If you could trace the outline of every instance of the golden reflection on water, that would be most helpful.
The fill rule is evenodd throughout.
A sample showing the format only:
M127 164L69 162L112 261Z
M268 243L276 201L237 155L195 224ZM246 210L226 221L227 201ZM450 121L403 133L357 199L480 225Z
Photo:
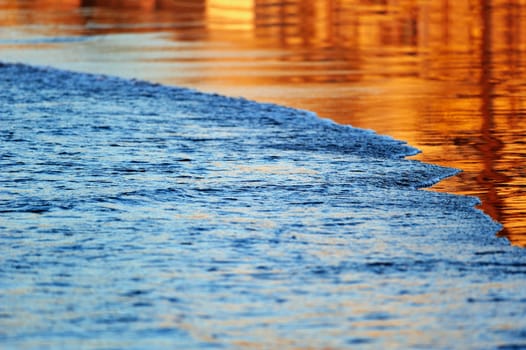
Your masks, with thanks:
M406 141L424 151L417 159L463 169L463 174L434 185L433 190L476 195L482 199L482 209L506 226L502 233L513 245L526 246L526 220L523 216L526 206L526 123L525 114L526 92L526 2L507 0L424 1L404 0L323 0L316 1L232 0L185 1L179 0L51 0L16 1L0 0L3 27L38 23L46 35L99 35L136 32L163 32L173 43L196 43L189 46L147 46L148 55L134 57L137 62L147 63L151 72L143 75L154 80L309 109L338 122L371 129ZM138 42L131 52L135 53L143 43ZM127 53L115 51L115 55Z

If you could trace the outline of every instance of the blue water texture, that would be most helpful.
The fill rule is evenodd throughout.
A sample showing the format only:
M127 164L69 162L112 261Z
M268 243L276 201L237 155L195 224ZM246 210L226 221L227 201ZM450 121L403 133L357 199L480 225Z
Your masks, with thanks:
M0 65L0 348L13 349L344 349L349 348L458 349L519 348L526 345L526 264L523 251L495 236L501 226L475 207L478 199L422 189L458 171L405 158L417 151L403 142L369 131L335 124L306 111L138 81L5 63Z

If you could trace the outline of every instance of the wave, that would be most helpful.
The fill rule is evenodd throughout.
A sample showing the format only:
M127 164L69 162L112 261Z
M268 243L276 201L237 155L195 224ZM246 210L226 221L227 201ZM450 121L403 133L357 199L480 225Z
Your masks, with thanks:
M418 151L401 141L366 130L341 125L319 118L311 112L134 80L7 63L0 64L0 129L0 218L0 251L5 260L0 272L10 284L1 284L0 336L7 344L29 347L44 336L47 344L83 344L87 349L99 346L125 347L132 340L137 347L161 348L167 344L196 348L238 344L308 346L346 346L358 338L379 346L398 325L383 321L393 318L423 331L436 326L432 320L454 318L443 305L454 306L459 313L485 313L483 306L473 311L470 303L437 292L436 282L447 280L458 289L490 282L497 276L504 279L509 265L491 263L495 251L503 261L517 261L519 253L494 235L502 227L476 208L477 198L421 190L459 171L404 158ZM502 336L496 333L472 340L473 332L459 333L455 322L443 322L440 328L456 336L437 339L438 345L454 345L459 336L471 344L498 344ZM371 322L368 315L379 307L371 298L381 300L384 309L373 339L366 328L349 331L356 322ZM407 295L435 295L426 308L433 316L421 319L417 299L407 300ZM403 347L411 347L412 337L405 338Z

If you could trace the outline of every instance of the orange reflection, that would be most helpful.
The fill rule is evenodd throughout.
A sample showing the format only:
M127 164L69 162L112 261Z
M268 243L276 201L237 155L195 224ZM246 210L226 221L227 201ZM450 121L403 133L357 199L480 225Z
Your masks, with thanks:
M173 49L159 48L159 56L137 59L160 72L150 77L164 82L284 104L311 110L342 123L368 128L406 140L424 152L417 159L464 169L461 175L437 184L432 189L480 196L483 210L505 225L504 235L515 245L526 246L526 219L522 216L526 209L526 148L523 140L526 135L526 40L526 2L513 0L426 1L404 0L321 0L317 1L235 0L62 0L0 1L0 9L32 10L33 16L21 16L12 11L2 19L4 27L28 22L45 24L62 23L77 24L83 35L162 30L168 32L174 42L193 41L204 45ZM60 26L50 26L52 35L64 35ZM68 11L80 7L90 11Z
M206 0L207 24L213 34L215 29L226 30L249 31L249 32L253 30L254 14L254 4L253 0L231 0L227 1L223 0Z

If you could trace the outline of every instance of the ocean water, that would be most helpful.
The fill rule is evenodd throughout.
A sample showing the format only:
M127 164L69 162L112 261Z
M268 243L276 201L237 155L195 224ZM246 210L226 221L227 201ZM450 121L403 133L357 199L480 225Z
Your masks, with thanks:
M475 207L478 198L427 191L423 189L458 171L404 158L418 151L404 142L319 118L311 112L134 80L13 64L0 64L0 342L5 349L209 349L278 348L283 349L406 348L461 349L514 348L526 347L526 265L523 251L494 236L501 226Z
M52 66L56 68L146 80L169 85L189 87L205 91L310 110L339 123L373 130L407 142L423 151L414 158L425 162L462 169L461 173L436 184L431 190L479 197L481 201L480 209L504 226L497 234L517 246L526 247L526 189L524 137L526 130L526 87L526 53L521 41L526 29L519 24L526 23L526 4L509 5L509 0L485 0L477 2L426 1L402 0L377 2L320 0L251 0L241 1L221 0L139 0L76 0L60 1L38 0L0 0L0 61Z

